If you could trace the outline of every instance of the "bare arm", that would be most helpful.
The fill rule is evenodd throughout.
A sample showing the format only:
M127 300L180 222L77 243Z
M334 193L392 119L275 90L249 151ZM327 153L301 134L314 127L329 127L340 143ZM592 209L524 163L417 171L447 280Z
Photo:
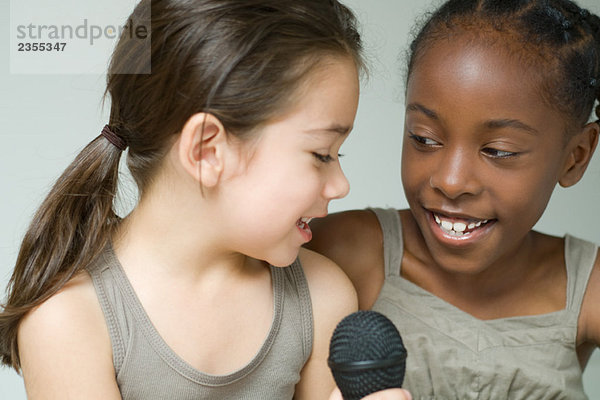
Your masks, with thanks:
M76 399L95 399L112 400L121 399L112 362L112 350L106 325L89 276L85 273L81 273L70 281L61 291L33 310L23 320L18 331L18 345L26 391L29 400Z
M335 386L335 382L327 364L329 349L329 342L334 329L340 320L347 315L357 310L357 303L356 294L351 283L342 271L334 263L322 256L306 249L301 249L300 257L308 282L313 308L314 331L312 352L309 359L301 372L301 381L297 384L294 398L300 400L304 399L311 400L328 399Z
M357 210L332 214L324 218L312 221L311 226L313 233L313 240L306 245L306 247L326 256L338 264L351 280L357 292L360 309L370 309L376 300L384 280L383 237L379 223L374 213L367 210Z
M383 241L380 226L375 215L369 211L350 211L331 215L323 219L316 220L310 225L313 232L313 240L305 246L331 258L340 265L359 293L358 297L361 310L370 308L377 298L384 278L383 261ZM314 367L315 378L326 376L330 378L330 385L335 385L330 370L326 366L329 342L335 325L345 316L355 311L355 307L345 311L333 319L337 321L326 329L330 331L326 336L326 340L321 343L320 367ZM402 389L390 389L369 395L363 400L411 400L410 392ZM343 400L339 388L330 393L329 400ZM327 392L323 391L316 397L300 397L305 394L297 392L296 399L309 398L320 399ZM322 279L321 284L328 282ZM312 368L307 364L305 368ZM323 289L328 291L328 286Z

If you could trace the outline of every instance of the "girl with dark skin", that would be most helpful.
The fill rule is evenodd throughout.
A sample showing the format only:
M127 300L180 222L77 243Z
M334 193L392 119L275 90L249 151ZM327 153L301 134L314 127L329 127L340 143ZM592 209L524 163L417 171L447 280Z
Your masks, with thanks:
M450 0L433 13L412 42L408 66L402 164L402 181L410 210L357 210L338 213L312 223L313 241L306 246L331 258L346 271L358 292L359 308L381 311L397 324L409 353L405 384L415 398L553 398L584 399L581 374L592 353L600 344L600 262L596 245L571 237L555 237L531 230L546 208L556 184L569 188L580 180L594 152L600 130L600 108L593 107L600 94L600 19L569 0L534 1Z

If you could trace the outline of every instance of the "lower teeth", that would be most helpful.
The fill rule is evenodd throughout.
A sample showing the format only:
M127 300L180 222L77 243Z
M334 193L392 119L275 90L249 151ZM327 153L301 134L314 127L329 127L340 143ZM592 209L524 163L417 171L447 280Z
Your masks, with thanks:
M459 237L464 235L467 234L463 232L459 232L452 230L446 230L442 228L444 232L450 235Z

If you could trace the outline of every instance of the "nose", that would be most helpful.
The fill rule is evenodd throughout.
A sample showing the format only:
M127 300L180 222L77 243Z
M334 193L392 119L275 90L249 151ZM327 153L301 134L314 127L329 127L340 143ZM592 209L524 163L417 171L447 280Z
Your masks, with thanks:
M344 197L348 194L350 189L348 180L343 172L339 163L336 163L333 167L328 175L327 180L323 188L323 196L327 199L339 199Z
M478 168L476 164L477 155L470 154L464 149L447 149L440 165L439 164L430 177L429 183L431 187L441 192L448 198L453 200L465 195L478 195L481 191L481 185Z

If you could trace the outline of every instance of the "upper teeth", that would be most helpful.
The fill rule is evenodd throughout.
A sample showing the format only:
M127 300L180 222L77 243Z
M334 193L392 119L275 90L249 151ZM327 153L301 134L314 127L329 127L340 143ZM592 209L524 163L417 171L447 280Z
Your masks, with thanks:
M307 224L313 219L308 217L303 217L299 219L301 220L300 221Z
M459 232L464 232L467 227L466 224L458 222L455 222L453 225L453 230Z
M448 231L452 231L462 233L467 229L471 230L484 224L488 222L488 220L479 221L475 222L471 222L467 224L463 222L452 222L448 220L442 219L436 214L433 215L437 224L441 226L444 230Z

